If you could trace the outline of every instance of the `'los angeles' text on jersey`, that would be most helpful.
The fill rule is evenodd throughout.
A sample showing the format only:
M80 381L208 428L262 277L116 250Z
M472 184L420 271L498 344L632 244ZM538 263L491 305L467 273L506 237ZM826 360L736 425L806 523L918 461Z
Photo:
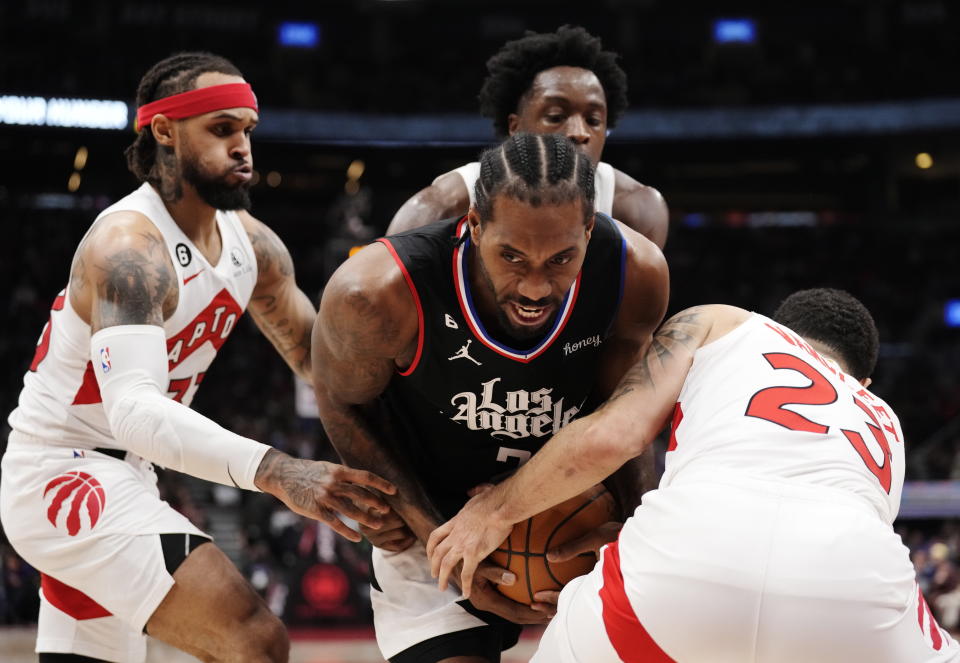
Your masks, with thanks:
M564 297L552 325L528 349L512 348L489 335L477 313L470 288L468 261L470 246L465 220L449 220L381 240L404 273L419 310L422 338L412 365L396 375L380 400L389 434L399 456L411 465L439 509L450 516L466 501L468 489L513 471L560 429L582 413L592 395L599 359L621 301L626 242L611 219L599 213L581 272Z

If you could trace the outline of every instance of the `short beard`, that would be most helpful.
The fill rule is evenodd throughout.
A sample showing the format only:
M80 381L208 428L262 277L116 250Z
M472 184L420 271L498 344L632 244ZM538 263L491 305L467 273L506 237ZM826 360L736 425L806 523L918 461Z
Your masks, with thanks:
M486 287L495 299L497 320L500 327L509 336L511 340L525 342L540 338L552 327L560 310L560 305L554 306L554 315L538 327L532 328L524 326L520 327L516 326L504 310L504 306L517 299L515 298L498 299L495 287L478 249L474 247L476 254L476 262L481 277ZM541 301L540 304L558 304L551 297L545 302Z
M184 149L180 167L180 177L186 182L193 186L200 198L207 204L215 209L227 211L249 210L252 205L249 193L249 186L246 182L233 186L225 183L225 178L231 172L232 168L228 169L223 175L214 176L202 171L199 166L199 161L190 150Z

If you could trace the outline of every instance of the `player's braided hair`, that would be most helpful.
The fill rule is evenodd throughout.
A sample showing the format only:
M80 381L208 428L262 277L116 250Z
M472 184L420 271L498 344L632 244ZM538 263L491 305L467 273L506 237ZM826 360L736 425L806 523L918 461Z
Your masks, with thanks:
M148 70L141 80L137 89L136 102L137 107L156 100L193 89L199 76L204 73L213 72L241 76L240 70L225 58L206 52L183 52L171 56L157 63ZM128 168L139 181L155 182L158 176L154 171L157 149L157 145L149 126L141 127L135 140L125 151Z
M508 136L508 115L517 112L522 98L529 90L535 77L542 71L559 66L578 67L592 71L597 77L605 92L607 107L607 125L613 128L628 106L626 74L617 63L618 55L611 51L603 51L600 39L591 35L582 27L565 25L550 33L536 33L528 31L523 38L508 42L486 62L488 73L478 96L481 114L492 119L498 136Z
M869 377L875 368L878 354L879 336L873 317L861 302L846 291L829 288L816 288L796 292L787 297L775 311L772 319L808 339L819 341L837 352L852 376L859 380Z
M494 199L499 195L505 195L536 207L543 205L558 205L579 200L582 205L585 224L592 218L594 210L594 170L588 156L566 137L558 134L536 134L520 132L505 140L500 146L484 151L480 158L480 175L475 186L476 207L481 221L491 220Z

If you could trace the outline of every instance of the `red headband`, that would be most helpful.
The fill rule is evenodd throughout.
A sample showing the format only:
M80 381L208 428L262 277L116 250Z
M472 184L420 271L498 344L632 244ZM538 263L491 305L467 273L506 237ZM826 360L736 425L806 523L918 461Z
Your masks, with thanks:
M256 98L249 83L231 83L205 87L177 94L148 103L138 108L137 115L134 126L135 131L149 126L154 116L160 113L172 119L181 119L223 109L244 107L259 112Z

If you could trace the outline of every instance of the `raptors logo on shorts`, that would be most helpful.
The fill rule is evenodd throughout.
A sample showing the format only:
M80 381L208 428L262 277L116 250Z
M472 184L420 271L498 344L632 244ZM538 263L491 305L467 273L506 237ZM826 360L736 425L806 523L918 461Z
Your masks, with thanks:
M65 527L71 537L79 533L86 519L88 529L92 529L96 524L105 506L105 492L101 484L93 477L85 472L75 471L58 476L47 484L44 491L44 500L46 505L49 496L50 500L47 510L47 518L54 527Z

